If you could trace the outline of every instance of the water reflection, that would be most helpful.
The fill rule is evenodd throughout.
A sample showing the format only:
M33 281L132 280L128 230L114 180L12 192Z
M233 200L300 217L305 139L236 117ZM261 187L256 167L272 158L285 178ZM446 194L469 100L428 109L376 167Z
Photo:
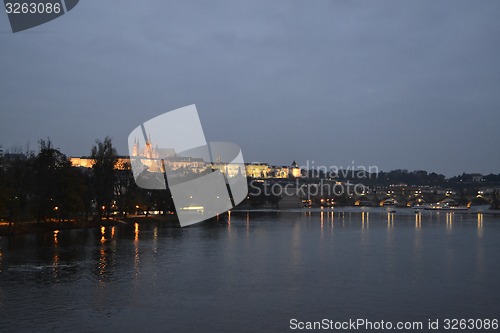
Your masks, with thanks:
M134 243L137 243L139 240L139 225L138 223L134 223Z
M477 244L476 267L476 278L481 278L484 273L485 269L485 263L484 265L485 257L485 253L483 245L483 239L482 241L484 231L483 226L483 213L479 212L477 215L477 230L478 240Z
M362 229L368 229L369 227L369 212L363 212L361 213L362 225Z
M388 229L392 229L394 227L395 213L388 212L387 215L387 221Z
M153 248L154 260L156 263L156 256L158 253L158 226L155 226L153 230Z
M58 243L58 236L60 231L59 230L55 230L53 233L54 246L57 247Z
M369 244L369 212L367 212L363 211L362 213L361 211L361 240L364 247L368 246Z
M334 213L332 210L331 215L331 235L333 235L334 227Z
M99 280L100 285L103 285L106 280L107 276L106 277L107 261L106 251L104 245L102 245L99 252L98 266L98 270Z
M139 224L135 222L134 227L134 274L135 278L138 278L140 274L139 265L140 261L139 248Z
M483 235L484 230L483 229L483 213L478 213L477 216L477 226L478 236L481 238Z
M422 214L421 212L417 212L415 215L415 227L417 230L421 228L422 218Z
M299 269L300 265L302 261L302 253L303 249L301 248L302 242L302 231L300 227L300 224L295 224L292 229L291 236L291 257L290 255L292 267Z
M54 281L58 281L60 276L59 263L60 261L58 243L59 245L59 235L60 231L56 229L53 233L54 241L53 246L52 267L52 277Z
M339 213L339 216L341 216L342 225L344 228L345 224L345 212L343 211Z
M101 241L100 239L101 244L104 244L106 242L105 233L105 228L103 225L101 228Z
M453 212L446 212L446 227L448 231L451 231L453 227L453 218L454 216Z
M246 229L246 234L247 238L249 236L250 222L250 214L248 211L246 214L246 225L245 223Z
M322 210L320 213L320 238L323 239L324 235L324 213Z
M307 216L307 221L310 222L311 220L312 214L313 213L309 210L305 212L306 218Z

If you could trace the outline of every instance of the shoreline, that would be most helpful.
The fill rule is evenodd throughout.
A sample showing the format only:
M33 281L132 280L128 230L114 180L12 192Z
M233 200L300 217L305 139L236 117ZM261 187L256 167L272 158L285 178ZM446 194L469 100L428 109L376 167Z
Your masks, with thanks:
M98 223L85 225L74 221L56 222L21 222L13 223L9 228L9 222L5 221L0 222L0 237L5 236L5 237L23 234L53 231L60 230L87 229L97 229L103 227L113 226L124 227L129 226L135 223L162 223L171 224L172 227L180 227L176 215L130 215L125 218L116 218L104 219ZM376 212L389 212L388 209L393 213L415 213L415 208L411 207L381 207L359 206L332 206L328 207L314 207L292 208L279 209L265 208L237 209L232 209L231 214L238 216L249 213L259 214L274 213L302 213L307 212L314 213L329 212L350 213L359 213L371 211ZM436 213L473 214L500 215L500 210L484 209L471 209L463 211L437 211L427 210L421 212Z
M5 236L16 236L14 235L63 230L90 229L98 229L102 227L116 226L121 227L125 227L137 223L170 223L174 226L177 222L175 215L151 215L147 216L143 215L132 215L125 218L116 218L104 219L96 223L86 224L79 223L75 221L55 222L13 222L10 227L8 221L4 221L0 222L0 237Z

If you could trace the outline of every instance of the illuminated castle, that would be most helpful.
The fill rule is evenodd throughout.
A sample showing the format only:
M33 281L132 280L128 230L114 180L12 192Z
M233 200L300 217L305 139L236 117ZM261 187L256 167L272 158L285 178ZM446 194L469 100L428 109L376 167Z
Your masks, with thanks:
M147 140L143 149L141 149L139 144L139 140L135 139L132 151L131 159L133 160L137 157L142 157L145 159L140 159L140 162L144 165L148 167L148 171L153 172L161 172L162 170L161 159L160 161L158 150L158 146L153 147L150 135Z
M149 136L142 150L139 144L139 140L136 139L133 146L131 160L139 160L143 165L147 166L149 172L164 172L163 165L164 162L165 167L171 170L186 169L196 172L200 172L206 169L206 164L204 160L200 158L186 157L178 157L174 149L170 148L158 148L158 145L153 145L151 138Z
M240 175L244 170L247 177L264 179L271 178L298 178L302 177L301 170L295 161L289 166L272 166L266 163L245 163L243 171L242 165L235 163L222 163L219 155L214 163L205 161L201 158L178 156L173 148L158 148L158 144L154 145L149 135L142 149L140 145L140 140L135 138L130 157L122 156L118 157L115 167L118 170L123 170L129 168L132 163L139 163L146 167L148 172L157 173L164 173L165 169L173 171L179 170L187 172L200 173L208 169L213 170L218 170L230 178ZM94 165L95 161L89 157L84 156L82 157L71 157L70 159L73 166L77 167L90 168Z

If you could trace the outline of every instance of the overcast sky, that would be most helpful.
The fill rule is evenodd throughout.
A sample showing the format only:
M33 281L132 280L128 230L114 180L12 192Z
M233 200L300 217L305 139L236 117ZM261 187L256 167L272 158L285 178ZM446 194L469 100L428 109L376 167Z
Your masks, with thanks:
M449 176L464 172L500 173L500 1L347 1L321 0L131 1L82 0L73 10L58 19L24 32L12 33L5 13L0 13L0 143L5 149L15 145L36 149L38 139L49 137L65 154L73 156L88 155L95 139L111 136L120 153L127 154L127 137L134 128L152 117L183 106L196 103L208 141L232 141L242 147L245 160L287 165L296 160L300 165L313 160L316 165L376 165L382 170L400 169L437 171Z

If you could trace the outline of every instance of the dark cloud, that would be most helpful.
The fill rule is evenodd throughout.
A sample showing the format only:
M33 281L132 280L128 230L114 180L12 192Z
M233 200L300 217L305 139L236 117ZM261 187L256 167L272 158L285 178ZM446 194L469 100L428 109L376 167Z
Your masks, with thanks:
M498 151L500 115L500 22L498 18L500 3L496 1L294 1L123 1L111 3L93 0L85 0L63 17L39 27L16 34L10 33L6 15L0 15L1 128L0 142L4 147L29 142L34 149L38 139L50 136L58 147L70 155L87 155L95 139L110 135L122 153L126 153L127 136L138 124L161 113L193 103L197 104L208 140L233 141L242 146L246 160L284 164L314 160L316 164L337 165L359 164L376 165L385 170L398 168L435 170L450 175L463 172L500 172L500 155Z

